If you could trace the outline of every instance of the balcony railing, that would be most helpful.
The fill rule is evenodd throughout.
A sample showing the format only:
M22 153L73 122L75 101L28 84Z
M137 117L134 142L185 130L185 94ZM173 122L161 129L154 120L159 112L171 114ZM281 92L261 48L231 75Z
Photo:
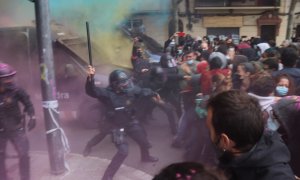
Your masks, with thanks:
M275 8L279 8L280 4L280 0L195 0L195 9L262 9Z

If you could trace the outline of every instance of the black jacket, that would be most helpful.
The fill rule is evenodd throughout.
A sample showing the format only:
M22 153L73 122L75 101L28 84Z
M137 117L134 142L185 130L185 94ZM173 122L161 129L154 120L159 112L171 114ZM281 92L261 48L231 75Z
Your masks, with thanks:
M274 112L277 116L278 120L282 123L281 125L283 131L281 132L284 138L291 153L291 167L296 175L300 177L300 140L299 142L300 134L299 128L300 126L300 120L299 122L300 116L300 98L293 97L285 97L280 100L275 104L272 105L272 106Z
M265 133L258 143L248 152L241 155L237 157L237 156L227 163L221 162L221 167L226 168L224 169L232 175L230 179L235 180L286 180L295 179L294 175L289 165L290 157L289 151L281 139L279 133L270 131Z
M22 123L23 117L23 113L19 104L20 102L24 107L24 112L26 112L29 116L33 116L34 114L34 110L32 102L30 100L29 96L23 89L16 87L15 88L8 90L2 93L0 93L0 129L7 131L15 130L20 128L24 125Z
M86 93L90 96L96 98L105 104L106 108L106 114L107 120L111 122L114 125L118 127L124 127L134 120L135 112L136 114L137 105L142 98L155 96L156 94L151 89L145 88L141 88L137 86L133 86L125 92L119 93L114 92L109 86L105 88L96 87L94 83L94 79L90 80L89 81L89 77L86 82L86 87L85 85Z

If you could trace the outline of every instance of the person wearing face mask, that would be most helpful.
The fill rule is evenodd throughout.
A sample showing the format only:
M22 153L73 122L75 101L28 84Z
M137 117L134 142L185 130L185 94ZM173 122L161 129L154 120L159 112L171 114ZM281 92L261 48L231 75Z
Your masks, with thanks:
M269 76L265 76L259 77L251 82L251 85L249 89L249 93L248 94L258 100L262 110L266 115L266 129L275 131L279 129L281 123L276 120L276 119L272 117L272 105L276 103L281 98L274 96L274 90L276 86L274 79L271 76L267 75Z
M189 51L187 52L186 52L183 58L183 63L178 67L179 73L180 74L184 76L189 76L190 78L183 81L180 81L179 85L180 87L180 96L182 100L183 110L183 112L180 118L178 126L178 130L176 135L172 144L172 146L177 148L183 146L185 142L184 141L186 135L188 130L188 128L193 122L196 118L197 116L194 109L195 109L195 105L194 100L196 95L199 91L200 87L200 80L201 74L199 74L197 70L197 66L199 62L195 60L197 56L195 52L193 51Z
M219 161L219 167L225 171L229 180L280 180L284 179L289 180L295 179L294 175L289 164L290 158L290 154L288 149L277 132L273 131L265 131L264 125L263 114L260 106L257 100L241 90L229 90L231 91L226 91L210 98L208 102L208 113L206 122L210 133L210 138L216 149Z
M30 180L30 166L29 147L29 143L28 139L26 135L26 130L30 131L36 126L36 121L33 104L30 100L29 96L26 91L16 85L14 81L14 77L17 72L9 65L4 63L0 63L0 180L6 180L8 179L5 168L6 147L9 140L12 143L18 153L20 178L22 180ZM29 115L29 120L27 125L25 119L25 114ZM21 110L19 104L22 104L24 108L24 115Z
M276 92L278 95L279 96L286 96L289 90L288 87L279 85L277 86L276 87Z
M300 86L300 69L296 67L296 65L298 61L299 56L298 51L293 48L283 48L281 54L281 59L280 59L283 66L283 69L273 72L271 76L276 77L281 74L287 74L293 78L295 85L296 86Z
M281 97L294 95L295 91L295 88L293 80L289 75L285 74L281 74L275 78L276 84L275 95Z

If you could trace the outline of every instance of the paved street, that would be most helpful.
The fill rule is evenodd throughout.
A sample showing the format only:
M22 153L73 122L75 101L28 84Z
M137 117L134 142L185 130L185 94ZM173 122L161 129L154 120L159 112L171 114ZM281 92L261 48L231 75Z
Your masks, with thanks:
M26 50L20 49L16 53L12 53L5 51L9 54L0 54L0 58L5 62L9 62L9 59L13 59L11 64L17 68L17 80L20 85L27 89L35 106L38 123L36 128L28 134L30 140L31 150L31 157L32 165L31 169L33 180L53 180L60 179L64 180L71 179L77 180L86 179L99 179L108 163L115 153L116 149L112 143L110 137L106 137L101 143L94 147L90 157L84 158L81 154L88 140L95 135L98 131L97 129L90 129L85 127L84 122L89 120L92 114L88 114L86 119L82 118L80 121L75 119L69 115L74 104L86 106L83 102L87 97L84 93L84 86L85 76L80 75L75 88L80 92L76 94L77 100L70 103L63 102L60 108L61 112L61 124L69 141L71 149L71 154L67 155L66 160L70 167L70 171L68 175L62 176L53 176L50 174L45 131L43 112L41 105L40 81L37 58L35 54L31 54L31 68L33 76L29 78L28 67L28 59L26 59ZM182 151L170 147L172 137L166 117L159 109L155 109L153 113L153 120L148 121L144 124L148 134L148 137L153 146L150 150L152 155L159 157L159 162L155 163L142 163L140 160L140 154L139 149L136 143L129 139L130 149L129 155L125 161L124 166L117 172L116 179L149 179L163 167L173 162L181 161L182 157ZM70 63L71 58L59 49L55 49L56 70L56 74L63 76L65 63ZM15 158L7 160L11 180L18 180L18 170ZM15 152L10 145L8 156L16 156ZM101 79L106 82L107 74L102 74ZM101 69L101 73L108 73L111 71L107 69ZM97 103L97 99L90 99L88 100ZM59 86L57 91L62 91ZM61 84L67 84L67 81Z
M51 175L49 165L47 150L46 138L44 130L44 124L42 119L39 119L39 124L33 131L28 133L31 146L31 161L32 165L31 169L32 175L32 180L67 180L71 179L75 180L88 179L99 179L116 151L115 147L111 142L110 137L108 137L101 143L93 148L93 150L90 156L85 158L81 154L86 143L91 137L97 133L97 130L83 128L78 121L69 120L65 119L61 119L63 128L69 140L71 149L71 153L66 156L66 161L69 166L70 170L67 174L56 176ZM149 179L159 171L163 167L173 162L180 161L182 156L181 150L171 148L170 145L172 137L164 114L157 108L154 112L154 120L146 125L148 136L153 146L151 150L152 154L159 157L160 161L156 163L144 163L140 162L139 148L133 141L129 140L130 146L130 152L124 164L118 172L115 178L121 180L129 179L134 180L143 179ZM18 177L17 161L14 159L8 159L8 168L11 177ZM9 156L14 156L15 154L10 146Z
M109 162L109 160L96 157L89 157L85 158L80 155L71 153L66 156L66 161L68 165L69 170L65 173L60 175L54 175L50 173L50 169L49 164L44 162L48 162L48 156L46 152L32 151L30 155L31 157L31 180L82 180L86 179L91 180L98 180L102 175L102 174ZM120 169L116 175L114 179L119 180L132 180L151 179L152 176L144 172L126 165L122 165ZM19 174L18 169L17 160L9 160L7 163L7 167L9 174L10 180L15 180L19 179L18 174Z

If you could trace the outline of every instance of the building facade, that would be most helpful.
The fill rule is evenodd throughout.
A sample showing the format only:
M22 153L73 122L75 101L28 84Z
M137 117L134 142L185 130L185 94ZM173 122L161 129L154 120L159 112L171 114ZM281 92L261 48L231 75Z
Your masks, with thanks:
M275 40L278 46L284 39L290 39L296 36L300 36L300 0L175 0L177 5L174 5L173 0L169 0L169 9L157 9L156 13L146 13L150 12L142 8L136 13L131 17L143 19L144 33L152 37L160 43L162 44L171 34L173 26L169 23L175 19L176 23L176 31L183 31L195 37L199 36L201 37L209 35L211 37L217 36L222 38L229 37L238 38L243 36L248 38L255 37L260 37L263 41ZM169 22L164 24L157 25L158 15L164 14L164 21L168 18ZM176 13L172 13L172 9L175 9Z

